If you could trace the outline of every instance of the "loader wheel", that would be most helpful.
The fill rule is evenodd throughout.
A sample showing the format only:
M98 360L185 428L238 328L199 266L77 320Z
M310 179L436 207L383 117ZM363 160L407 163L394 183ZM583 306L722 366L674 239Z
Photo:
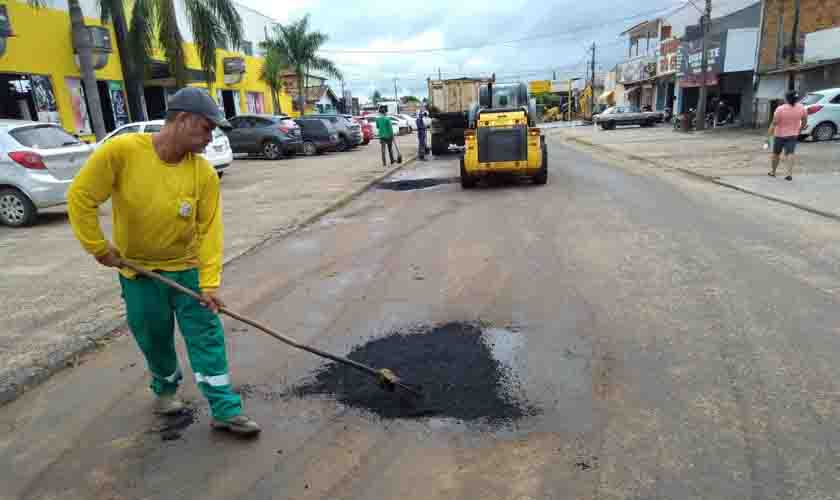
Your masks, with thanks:
M535 184L540 185L544 185L547 183L548 175L548 161L547 148L544 146L542 149L542 163L540 169L533 179Z
M460 180L462 189L471 189L475 187L477 180L466 172L464 160L465 159L461 158L460 163Z
M432 138L432 153L434 156L438 156L442 155L447 152L448 148L448 144L444 144L440 139L436 140L434 136Z

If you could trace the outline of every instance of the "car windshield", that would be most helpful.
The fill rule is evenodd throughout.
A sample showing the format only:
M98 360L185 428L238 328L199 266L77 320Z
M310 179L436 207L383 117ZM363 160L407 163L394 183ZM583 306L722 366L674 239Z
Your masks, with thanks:
M824 98L823 94L814 93L810 93L803 98L799 103L805 106L815 104L820 101Z
M10 135L23 146L35 149L52 149L70 146L76 146L82 144L80 140L59 127L51 125L41 125L37 126L16 128L10 131Z

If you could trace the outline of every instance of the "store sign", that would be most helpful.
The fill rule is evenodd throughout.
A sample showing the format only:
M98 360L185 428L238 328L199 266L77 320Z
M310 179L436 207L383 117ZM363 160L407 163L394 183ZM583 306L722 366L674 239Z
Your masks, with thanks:
M678 70L678 54L681 41L677 39L669 39L664 41L660 45L660 56L658 57L657 68L657 75L662 75L674 73Z
M686 41L681 44L679 51L679 69L680 87L694 87L702 85L705 79L706 85L718 85L718 75L722 72L723 64L723 51L720 36L709 36L707 43L707 68L703 69L702 39Z
M127 108L125 95L122 86L119 82L109 81L108 86L113 116L116 128L122 126L130 122L129 114Z
M549 80L538 80L529 82L529 93L533 95L538 94L550 93L552 90L552 82Z
M643 56L618 65L618 81L623 84L645 80L655 77L657 69L657 60L655 56Z
M809 33L805 36L804 51L804 62L815 62L823 60L830 60L840 58L840 28L831 28Z
M80 79L67 77L65 81L66 86L69 91L71 99L71 109L74 121L73 125L77 134L82 135L90 135L93 133L87 109L84 90Z
M43 122L59 123L60 119L57 107L57 104L50 77L41 75L31 75L31 89L36 110L38 115L37 120Z
M6 53L7 39L13 35L11 24L8 14L7 5L0 5L0 56Z
M240 83L242 80L246 70L246 64L244 58L240 57L229 57L223 59L224 83L230 85Z

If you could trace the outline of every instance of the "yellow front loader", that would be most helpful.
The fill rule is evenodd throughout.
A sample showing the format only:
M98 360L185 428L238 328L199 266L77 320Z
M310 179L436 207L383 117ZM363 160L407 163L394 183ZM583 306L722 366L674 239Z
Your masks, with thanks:
M462 188L467 189L473 188L481 178L497 174L511 175L532 178L536 184L546 184L548 179L547 148L542 130L535 126L535 106L528 98L527 87L524 83L497 85L491 82L481 86L479 102L471 106L468 118L469 127L465 132L465 150L460 163L460 177Z

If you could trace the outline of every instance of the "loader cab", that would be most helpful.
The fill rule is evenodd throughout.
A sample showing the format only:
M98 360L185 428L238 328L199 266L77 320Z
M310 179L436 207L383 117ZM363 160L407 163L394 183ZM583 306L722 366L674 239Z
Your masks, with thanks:
M529 99L527 87L524 83L496 85L492 81L479 88L479 100L471 105L468 115L468 128L465 132L465 149L461 164L461 184L465 189L473 187L479 178L494 174L510 174L532 177L537 184L545 184L547 179L547 148L541 130L535 126L535 103Z

